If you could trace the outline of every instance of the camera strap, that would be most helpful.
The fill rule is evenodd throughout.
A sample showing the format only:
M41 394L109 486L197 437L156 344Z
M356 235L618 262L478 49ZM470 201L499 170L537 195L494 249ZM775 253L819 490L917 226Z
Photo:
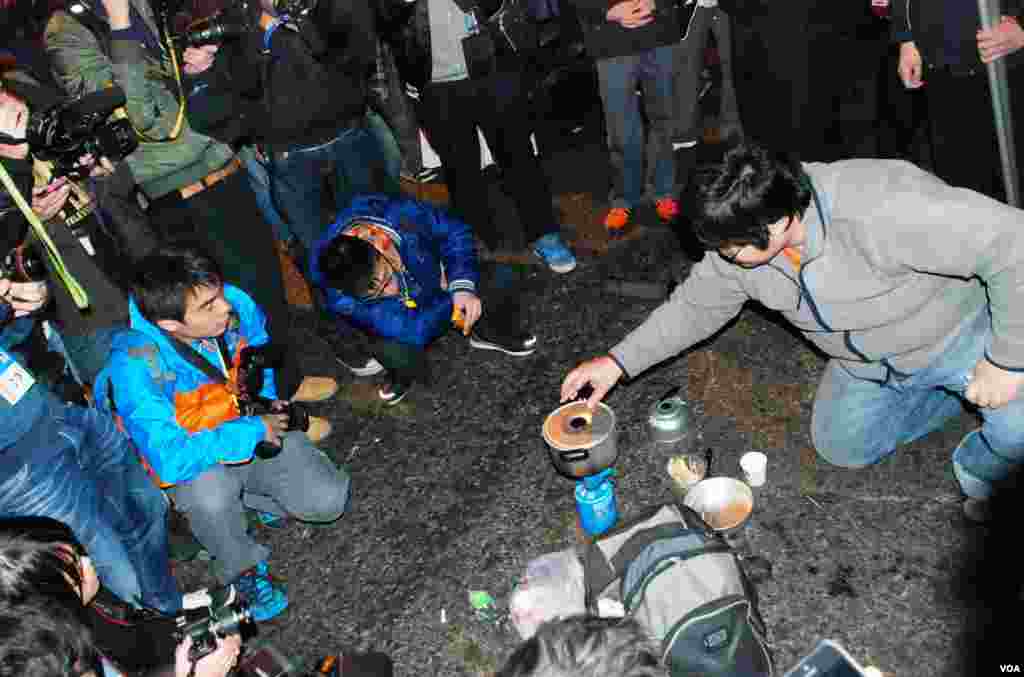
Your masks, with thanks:
M65 264L56 247L39 218L35 213L4 166L0 162L0 180L29 223L35 236L39 240L55 274L65 287L78 309L86 309L89 305L89 299L86 292L66 268Z
M201 371L214 382L224 384L228 383L228 379L226 375L212 364L200 353L190 345L182 341L177 339L161 328L160 330L168 339L174 349L182 358Z

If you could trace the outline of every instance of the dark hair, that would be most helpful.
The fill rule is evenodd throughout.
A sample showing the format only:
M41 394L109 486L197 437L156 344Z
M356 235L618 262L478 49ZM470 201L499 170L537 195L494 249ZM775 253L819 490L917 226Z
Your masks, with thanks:
M534 636L522 643L509 658L496 677L667 677L668 671L659 664L657 647L635 620L589 616L576 616L542 624Z
M786 217L802 217L811 201L811 186L798 161L786 154L774 153L753 144L742 144L727 152L719 163L699 168L691 178L681 198L682 212L701 244L709 250L738 245L753 245L762 250L768 246L770 235L768 226Z
M140 260L132 287L132 294L143 316L150 321L169 320L184 321L188 297L201 287L219 287L223 281L221 270L215 261L197 247L185 245L163 246Z
M360 238L348 235L339 235L331 240L319 255L319 267L327 285L348 296L361 297L368 293L371 287L377 260L380 255L376 248L369 242Z
M88 554L68 526L56 520L42 517L20 517L0 520L0 603L17 604L34 597L44 597L67 608L74 613L80 613L83 607L81 572L78 559Z
M61 606L42 598L35 597L15 605L0 605L0 677L78 677L91 670L99 677L102 673L100 654L96 648L89 630L82 620Z

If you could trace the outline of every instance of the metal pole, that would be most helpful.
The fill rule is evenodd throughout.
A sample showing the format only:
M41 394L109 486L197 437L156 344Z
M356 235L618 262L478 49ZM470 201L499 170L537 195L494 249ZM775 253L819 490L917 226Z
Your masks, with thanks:
M1017 207L1021 206L1018 178L1017 163L1014 141L1013 121L1010 100L1005 57L986 64L991 93L995 125L999 146L1007 204ZM993 28L998 25L1001 15L1000 0L978 0L979 15L982 27L986 29Z

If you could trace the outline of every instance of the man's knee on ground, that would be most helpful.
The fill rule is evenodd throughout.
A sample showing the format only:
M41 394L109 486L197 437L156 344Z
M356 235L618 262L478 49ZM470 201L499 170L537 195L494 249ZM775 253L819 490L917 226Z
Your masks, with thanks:
M891 453L890 449L870 448L865 446L864 436L857 431L851 429L841 421L822 421L817 417L813 417L811 435L814 448L819 457L832 465L849 469L859 469L872 465Z
M294 517L304 522L321 523L329 523L340 519L349 508L352 492L351 481L347 473L342 468L337 468L332 472L332 476L325 479L316 490L308 492L300 512L294 513Z

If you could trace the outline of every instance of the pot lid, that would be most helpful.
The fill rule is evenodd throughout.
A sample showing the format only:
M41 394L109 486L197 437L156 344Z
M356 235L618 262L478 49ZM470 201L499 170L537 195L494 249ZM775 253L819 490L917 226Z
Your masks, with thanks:
M575 401L561 406L549 415L543 424L542 431L545 441L552 447L560 451L591 448L601 443L611 435L615 427L615 415L607 405L599 403L593 411L587 406L585 401Z

